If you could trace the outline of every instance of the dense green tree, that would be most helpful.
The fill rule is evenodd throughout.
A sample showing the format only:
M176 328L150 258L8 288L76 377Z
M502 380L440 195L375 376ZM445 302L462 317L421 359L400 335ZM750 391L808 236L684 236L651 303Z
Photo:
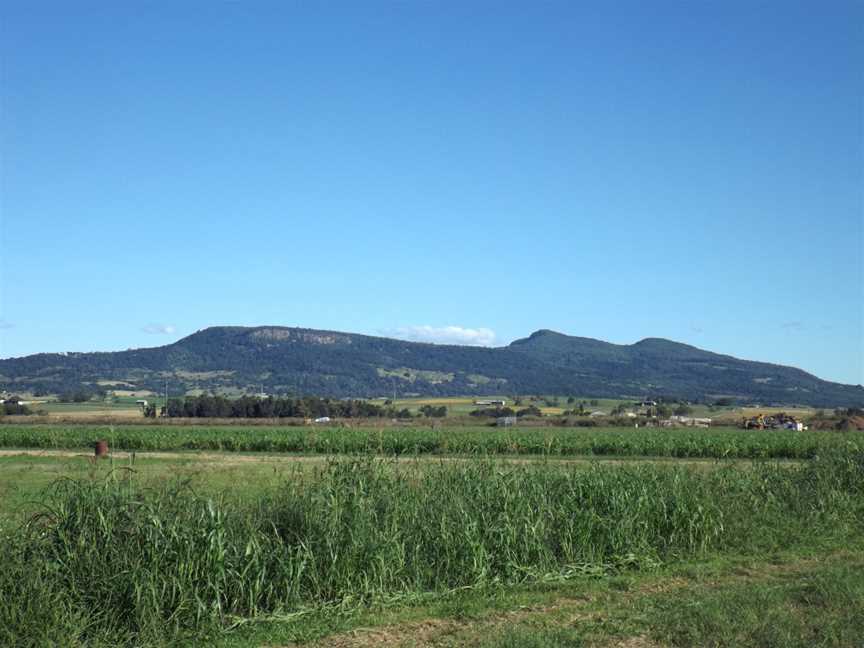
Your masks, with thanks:
M82 389L79 389L62 393L58 396L57 400L62 403L80 403L89 401L93 394Z
M527 416L531 416L542 417L542 411L537 407L532 405L517 411L515 416L522 417Z
M313 418L321 417L344 418L396 417L407 418L412 416L407 408L397 410L391 406L383 407L363 400L337 400L314 397L293 398L245 396L234 399L216 395L204 394L200 396L192 396L182 399L170 398L164 412L169 417L206 418ZM435 417L446 416L446 406L437 407L427 406L426 415Z
M447 413L447 407L442 405L437 407L427 404L419 408L420 413L427 417L434 418L441 418L446 417Z
M480 417L490 417L494 418L501 417L513 416L515 413L512 408L504 406L505 407L489 408L485 408L473 410L470 414L471 416Z
M0 405L0 413L7 415L31 415L32 411L28 407L17 402L7 402Z

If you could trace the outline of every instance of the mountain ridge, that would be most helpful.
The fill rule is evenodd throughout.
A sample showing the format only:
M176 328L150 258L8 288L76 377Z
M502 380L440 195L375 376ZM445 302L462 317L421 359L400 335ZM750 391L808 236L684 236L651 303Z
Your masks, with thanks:
M541 329L502 347L479 347L411 341L345 332L281 326L209 326L167 345L110 352L45 353L0 360L0 388L10 391L40 391L55 393L76 388L128 388L161 390L167 380L172 392L217 391L231 393L255 392L263 386L268 392L343 397L373 397L391 393L430 395L557 393L583 396L636 398L661 395L699 401L728 396L740 400L833 407L864 404L864 387L824 381L800 369L777 364L739 359L663 338L647 338L623 345Z

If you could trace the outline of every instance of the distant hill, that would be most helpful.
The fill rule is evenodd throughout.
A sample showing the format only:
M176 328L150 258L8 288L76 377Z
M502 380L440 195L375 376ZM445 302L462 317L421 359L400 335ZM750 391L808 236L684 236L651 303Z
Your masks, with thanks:
M628 346L540 330L505 347L491 348L428 344L339 332L270 326L266 327L210 327L166 346L116 352L43 354L0 360L0 388L10 391L39 391L55 393L81 388L162 390L167 379L171 393L198 390L213 390L233 393L258 391L339 397L370 397L408 394L437 395L486 394L571 394L581 396L637 398L657 395L707 401L721 397L764 403L800 404L830 407L864 405L864 388L824 381L797 368L735 359L664 339L649 338Z

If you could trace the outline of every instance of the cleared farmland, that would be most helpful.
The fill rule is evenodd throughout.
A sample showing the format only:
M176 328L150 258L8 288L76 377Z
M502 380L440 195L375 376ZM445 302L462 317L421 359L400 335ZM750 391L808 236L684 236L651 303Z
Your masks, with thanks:
M253 619L291 618L315 609L352 609L378 602L414 601L423 596L442 596L466 588L477 590L535 582L553 582L656 569L696 558L774 551L854 538L864 530L864 455L831 454L799 465L780 467L767 463L744 470L733 467L705 472L648 465L616 467L598 464L580 470L549 464L541 469L483 461L446 463L424 468L367 458L333 460L310 479L290 481L257 499L256 506L202 496L178 483L142 489L133 478L61 480L44 497L42 510L25 523L0 529L0 645L45 645L62 636L68 645L152 645L206 642Z
M829 450L841 450L848 453L864 451L864 435L858 432L790 431L750 431L733 428L687 429L641 428L507 428L477 427L433 429L429 428L391 427L378 429L360 428L267 427L219 426L215 427L51 425L0 425L0 448L79 449L89 448L98 439L106 439L112 449L135 451L169 451L194 450L287 453L391 455L467 455L628 456L695 458L770 458L807 459Z

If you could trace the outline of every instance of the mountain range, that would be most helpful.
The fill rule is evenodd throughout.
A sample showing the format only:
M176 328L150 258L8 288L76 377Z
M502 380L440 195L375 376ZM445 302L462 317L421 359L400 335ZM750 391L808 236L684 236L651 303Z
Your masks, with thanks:
M199 393L212 390L232 394L258 392L339 397L368 397L418 395L558 394L591 397L643 398L660 396L698 401L732 398L742 402L814 405L826 407L864 405L864 387L827 382L797 368L734 358L664 339L648 338L627 346L543 330L498 348L432 344L324 330L270 326L262 327L210 327L168 345L114 352L46 353L0 360L0 390L57 393L78 389L131 390L148 389L161 392L167 385L171 393Z

